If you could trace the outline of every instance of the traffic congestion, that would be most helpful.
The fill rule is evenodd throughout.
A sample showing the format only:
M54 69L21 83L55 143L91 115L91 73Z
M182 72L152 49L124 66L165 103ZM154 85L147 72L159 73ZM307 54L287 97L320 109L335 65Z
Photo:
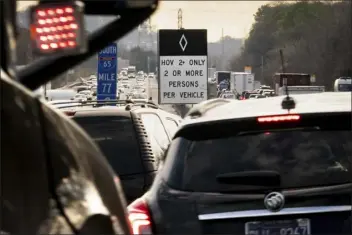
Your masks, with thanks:
M67 101L72 100L81 102L88 101L92 101L97 100L97 79L96 75L91 75L86 78L79 78L71 84L57 89L48 89L45 87L40 88L35 92L39 95L52 103L57 103L60 101ZM154 73L147 74L140 70L137 75L129 78L125 72L127 69L125 70L123 69L118 76L118 90L117 94L116 99L137 99L148 100L149 87L156 83L156 79Z
M305 235L352 234L352 81L350 68L325 74L312 67L294 64L292 48L285 47L258 53L259 57L251 61L251 54L264 40L265 35L255 29L267 23L264 18L267 9L278 9L288 15L291 4L257 6L250 33L236 56L226 57L225 44L220 45L220 57L212 55L211 29L185 29L182 24L182 9L177 9L178 29L157 29L157 53L153 58L153 49L143 51L143 41L152 38L150 19L162 5L158 0L138 2L127 0L122 5L109 1L83 1L40 1L24 7L28 14L20 17L29 24L27 47L24 52L31 60L21 66L14 55L21 50L17 19L24 1L1 2L1 26L4 33L1 37L1 90L2 94L1 117L1 234L178 234ZM138 30L138 46L129 50L122 43L126 34L134 29ZM324 7L324 2L291 3L297 7ZM87 15L99 16L93 32L89 27L92 21L84 21ZM287 26L295 22L285 21L275 36L282 35ZM101 16L113 16L117 18L104 24ZM147 39L143 38L143 24L149 24ZM340 59L332 67L342 68L346 61ZM330 5L346 9L347 3L339 2ZM297 37L292 30L284 37ZM87 60L94 57L90 65Z

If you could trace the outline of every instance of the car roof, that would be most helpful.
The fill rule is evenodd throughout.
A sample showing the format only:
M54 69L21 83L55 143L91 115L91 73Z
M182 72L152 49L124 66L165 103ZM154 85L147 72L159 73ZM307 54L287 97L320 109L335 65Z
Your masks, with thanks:
M111 106L93 107L90 106L86 107L76 107L71 109L72 111L76 111L74 117L85 117L104 116L130 116L130 110L125 110L125 106L118 107L116 106ZM65 109L65 111L67 110L71 110L69 109Z
M136 113L149 112L157 113L159 116L163 116L165 118L169 117L174 119L179 122L182 120L182 117L178 115L174 114L162 109L145 108L141 109L138 109L134 110Z
M285 96L277 96L275 97L270 97L263 99L233 100L228 100L229 102L212 108L206 112L201 117L193 119L189 117L185 118L182 123L182 126L217 121L222 121L240 118L246 118L262 116L277 115L288 114L287 110L281 109L281 103ZM351 112L351 93L347 92L322 92L324 93L291 95L294 99L296 103L296 107L290 112L293 113L301 114L312 113L320 113L343 112Z
M166 117L170 117L174 119L179 122L183 119L180 116L173 114L162 109L158 109L149 107L143 107L139 105L132 106L131 110L126 110L126 105L121 105L123 106L104 106L98 107L86 106L80 107L82 106L76 107L66 107L59 110L64 111L74 111L76 112L74 116L72 117L81 117L108 116L123 116L128 117L130 116L130 112L140 113L145 112L152 113L156 113L160 116Z

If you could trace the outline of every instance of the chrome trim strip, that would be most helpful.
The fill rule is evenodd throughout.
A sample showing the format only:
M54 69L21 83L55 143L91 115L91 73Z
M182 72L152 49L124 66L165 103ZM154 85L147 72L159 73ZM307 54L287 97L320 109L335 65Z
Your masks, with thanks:
M350 211L352 210L352 206L348 205L343 205L341 206L325 206L305 207L285 208L277 212L272 212L265 209L257 210L236 211L205 214L198 215L198 220L213 220L224 219L237 218L260 217L274 216L285 215L295 215L315 213L337 212Z

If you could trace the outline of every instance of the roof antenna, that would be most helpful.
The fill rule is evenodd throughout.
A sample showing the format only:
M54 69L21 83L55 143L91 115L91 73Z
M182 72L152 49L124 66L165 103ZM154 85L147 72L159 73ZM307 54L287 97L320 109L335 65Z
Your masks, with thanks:
M283 83L285 86L285 90L286 96L283 100L281 104L282 108L288 110L288 112L292 109L294 109L296 104L293 98L289 96L288 83L287 78L285 78L283 79ZM285 69L283 53L282 49L280 49L280 55L282 67L282 73L283 73L285 77L285 74L286 70Z

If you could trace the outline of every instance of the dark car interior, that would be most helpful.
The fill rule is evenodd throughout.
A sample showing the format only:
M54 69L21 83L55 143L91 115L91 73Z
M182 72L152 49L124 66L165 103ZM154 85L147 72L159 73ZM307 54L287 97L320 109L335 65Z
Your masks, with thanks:
M77 18L78 30L84 30L84 24L78 20L85 14L114 16L115 20L89 35L80 34L76 50L54 50L46 54L37 47L40 58L16 74L12 66L16 63L15 53L16 47L16 1L1 1L1 120L1 144L2 152L1 177L2 181L1 200L1 216L2 220L1 233L18 234L52 233L61 234L80 234L85 233L110 234L129 234L130 230L125 213L126 203L121 186L114 178L114 173L97 146L91 139L66 116L58 113L40 101L38 97L31 92L60 74L79 64L89 57L94 55L109 43L117 40L149 17L157 9L158 1L76 1L40 1L31 10L30 23L34 25L36 19L33 15L42 10L69 6L74 9ZM93 204L97 205L94 210L86 207ZM36 39L34 33L31 37L34 43Z

